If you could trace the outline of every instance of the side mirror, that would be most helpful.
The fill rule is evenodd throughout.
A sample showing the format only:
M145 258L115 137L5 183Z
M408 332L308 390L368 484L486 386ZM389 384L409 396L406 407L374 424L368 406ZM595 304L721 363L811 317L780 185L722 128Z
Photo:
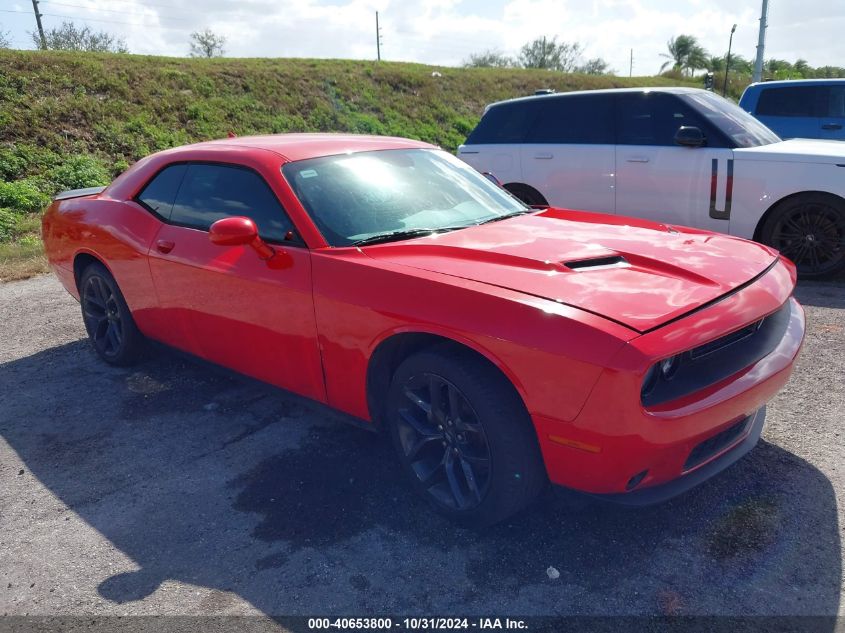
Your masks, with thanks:
M498 187L502 188L503 184L499 180L493 173L489 172L483 172L482 175L483 176Z
M703 133L698 127L692 126L681 126L675 134L674 140L676 144L687 147L700 147L706 145L706 138Z
M221 219L213 223L209 230L210 241L214 244L224 246L233 246L248 245L252 247L261 259L267 260L273 257L275 251L260 238L255 223L247 217L236 216Z

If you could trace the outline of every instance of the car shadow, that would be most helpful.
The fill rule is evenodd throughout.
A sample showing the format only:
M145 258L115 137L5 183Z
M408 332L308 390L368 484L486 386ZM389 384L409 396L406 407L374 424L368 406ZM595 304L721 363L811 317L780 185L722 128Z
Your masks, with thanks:
M845 276L841 279L826 281L825 282L804 280L799 281L794 293L796 298L802 305L832 308L845 308Z
M267 615L362 614L631 614L834 615L838 612L842 566L836 500L831 482L811 464L765 440L731 469L684 496L658 507L628 510L563 490L549 490L534 507L508 522L483 531L462 530L441 519L411 493L384 437L352 427L328 409L281 391L197 364L168 353L158 353L131 370L109 367L97 360L85 342L78 341L0 366L0 384L5 385L0 420L0 432L38 482L135 564L116 572L74 578L79 590L100 601L99 611L133 612L133 601L155 599L166 580L213 589L198 605L169 606L207 614L234 612L233 594ZM49 527L52 539L63 531L59 517Z

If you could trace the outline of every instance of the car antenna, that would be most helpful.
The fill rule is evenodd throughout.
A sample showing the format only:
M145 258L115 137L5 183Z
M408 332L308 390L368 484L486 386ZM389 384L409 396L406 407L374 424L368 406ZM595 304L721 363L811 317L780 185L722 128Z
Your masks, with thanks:
M228 130L227 137L230 138L236 138L237 136L237 135L234 131L230 130L229 132Z

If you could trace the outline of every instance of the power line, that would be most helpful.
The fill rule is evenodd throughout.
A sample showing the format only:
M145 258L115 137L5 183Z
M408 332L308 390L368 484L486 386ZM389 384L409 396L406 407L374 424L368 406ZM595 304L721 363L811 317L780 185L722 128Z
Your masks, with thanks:
M108 23L135 26L152 26L148 23L132 22L114 20L110 20L98 18L91 18L83 16L77 16L48 13L41 13L41 17L53 17L74 20ZM28 11L0 9L0 12L11 13L19 13L17 14L29 13Z
M97 8L80 5L63 3L61 2L54 2L50 0L38 0L42 3L65 7L77 8L93 12L100 12L117 13L123 15L127 14L125 11ZM157 13L155 15L161 19L180 21L188 21L188 18L183 18L171 17L166 14ZM150 14L142 14L146 16Z

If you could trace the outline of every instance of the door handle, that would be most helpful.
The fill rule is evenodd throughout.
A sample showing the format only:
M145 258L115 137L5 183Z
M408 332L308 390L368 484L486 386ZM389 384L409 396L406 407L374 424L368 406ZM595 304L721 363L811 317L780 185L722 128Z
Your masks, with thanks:
M166 254L170 252L174 248L175 244L174 242L167 240L158 240L156 243L156 247L159 252Z
M627 158L626 159L627 162L638 163L648 163L650 159L648 158L650 157L642 156L632 156Z
M838 130L842 129L843 126L841 124L831 123L827 123L822 125L822 129L829 130Z
M537 159L552 159L554 154L550 153L544 153L540 152L542 153L535 153L534 158Z

